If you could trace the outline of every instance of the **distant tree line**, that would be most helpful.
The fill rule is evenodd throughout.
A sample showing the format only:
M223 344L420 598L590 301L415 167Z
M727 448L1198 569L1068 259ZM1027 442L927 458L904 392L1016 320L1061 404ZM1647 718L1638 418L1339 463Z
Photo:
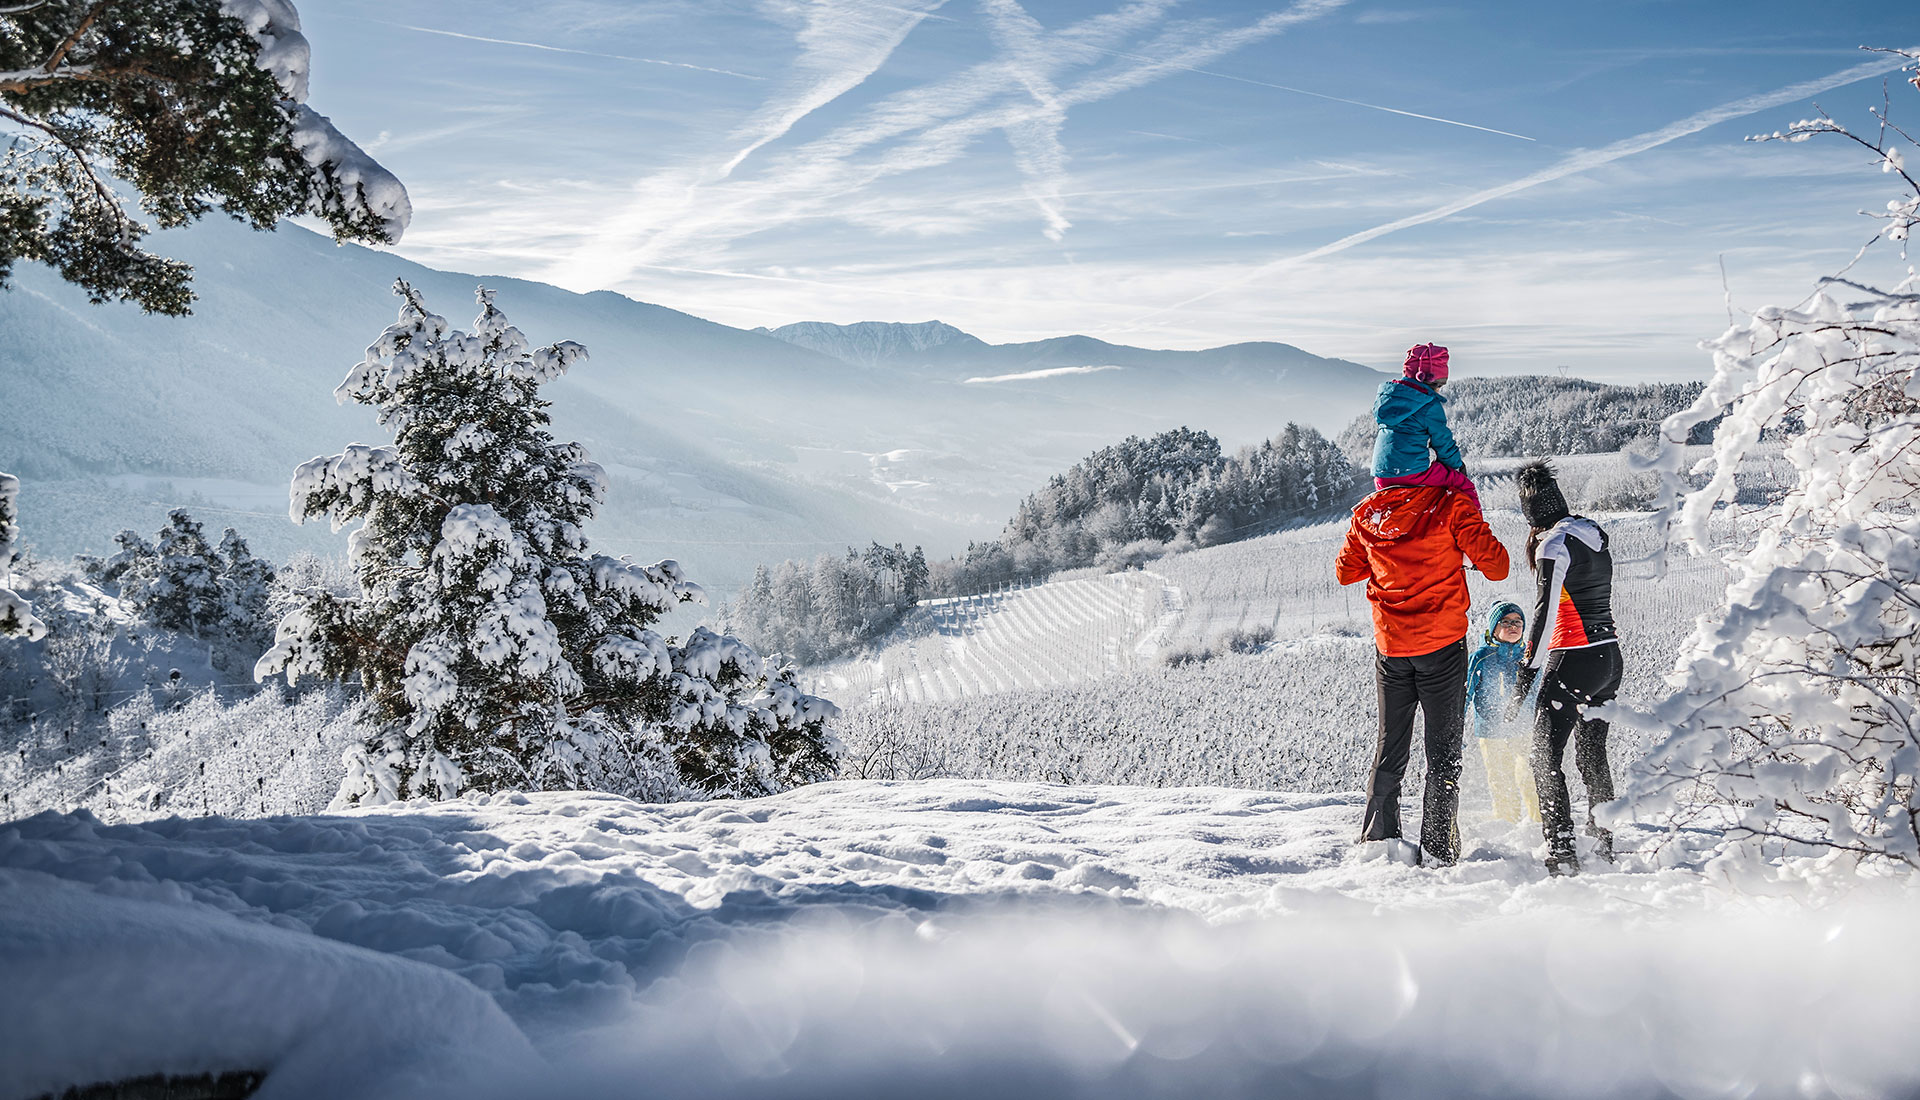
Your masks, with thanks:
M1690 407L1705 387L1702 382L1656 383L1628 386L1609 385L1578 379L1526 376L1461 379L1445 387L1449 424L1471 469L1475 457L1572 455L1621 451L1633 443L1656 443L1659 425L1667 416ZM1340 450L1363 468L1370 466L1376 428L1370 410L1352 421L1339 437ZM1707 443L1718 420L1694 428L1687 442Z
M758 568L750 585L726 608L728 628L757 648L810 664L844 655L891 628L922 596L966 594L1064 569L1095 565L1123 568L1159 557L1169 550L1231 541L1281 522L1348 505L1361 490L1361 475L1332 443L1311 428L1290 423L1280 435L1227 456L1212 435L1183 427L1148 438L1132 437L1085 458L1021 503L999 540L971 544L964 558L929 564L920 548L882 547Z
M908 551L900 543L888 548L875 542L864 553L850 547L844 556L823 554L812 560L787 560L773 567L758 566L751 582L726 609L730 629L758 651L780 654L804 663L830 659L887 630L931 588L930 567L921 547Z
M1233 541L1275 524L1345 506L1360 494L1362 475L1336 446L1310 427L1289 423L1281 434L1227 457L1211 434L1183 427L1148 438L1133 437L1090 455L1021 503L999 540L970 546L964 559L935 569L936 590L971 593L995 584L1040 577L1057 570L1094 565L1127 567L1178 549Z

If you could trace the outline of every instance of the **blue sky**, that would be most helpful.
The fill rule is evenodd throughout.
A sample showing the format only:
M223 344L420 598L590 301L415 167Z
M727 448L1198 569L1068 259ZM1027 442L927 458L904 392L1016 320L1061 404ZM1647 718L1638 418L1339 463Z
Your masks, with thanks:
M1736 308L1796 300L1872 234L1859 213L1894 193L1858 150L1837 141L1792 145L1743 142L1823 108L1850 125L1868 125L1883 88L1858 45L1920 45L1920 14L1908 3L1273 3L1019 3L1014 0L464 0L309 0L301 14L315 53L311 102L407 181L417 215L398 252L442 268L537 278L578 290L610 289L738 326L939 318L997 343L1077 332L1143 346L1198 347L1265 338L1383 366L1421 339L1450 344L1459 372L1553 371L1611 379L1702 376L1710 365L1695 344L1727 323L1720 264ZM1894 81L1894 118L1920 124L1920 94Z

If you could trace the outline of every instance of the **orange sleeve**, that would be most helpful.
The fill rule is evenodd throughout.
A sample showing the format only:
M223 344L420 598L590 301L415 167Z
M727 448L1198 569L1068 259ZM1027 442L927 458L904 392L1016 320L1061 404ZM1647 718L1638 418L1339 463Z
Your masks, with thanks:
M1339 585L1347 585L1371 578L1371 570L1364 548L1357 536L1355 527L1350 523L1345 541L1336 561L1336 575Z
M1479 509L1475 508L1463 495L1456 495L1452 526L1456 544L1485 578L1491 581L1506 580L1510 570L1510 561L1507 551L1494 535Z

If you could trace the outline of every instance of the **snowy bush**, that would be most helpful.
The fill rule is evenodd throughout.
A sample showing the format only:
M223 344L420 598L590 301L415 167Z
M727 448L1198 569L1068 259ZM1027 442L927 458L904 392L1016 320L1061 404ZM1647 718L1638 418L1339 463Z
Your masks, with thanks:
M37 639L45 634L45 624L34 615L33 604L13 591L12 568L18 556L14 546L19 534L16 508L19 480L12 475L0 472L0 638L15 637Z
M336 528L360 521L348 544L359 592L349 597L316 587L286 613L255 675L359 677L375 733L348 754L342 802L373 803L420 796L448 798L463 790L594 788L651 798L692 790L712 794L760 794L834 774L836 745L825 725L837 709L766 669L749 645L699 628L683 645L650 629L664 613L705 597L672 560L647 566L590 552L583 530L605 493L605 476L578 445L555 443L539 388L587 354L573 341L535 349L482 291L473 333L454 331L402 281L400 313L336 390L336 398L374 406L395 434L392 446L353 446L302 464L293 476L291 512L295 522L326 515Z
M1767 431L1794 430L1784 453L1798 477L1749 550L1734 553L1724 612L1704 617L1678 660L1674 691L1639 721L1669 731L1632 775L1616 816L1655 822L1677 831L1695 821L1732 818L1729 856L1749 858L1812 850L1892 860L1920 870L1920 712L1920 329L1920 281L1908 265L1904 279L1888 290L1836 275L1798 306L1764 308L1711 343L1717 373L1692 408L1667 419L1658 470L1666 489L1665 519L1676 543L1704 553L1712 546L1706 527L1718 503L1736 499L1735 469ZM1860 136L1824 115L1764 138L1794 141L1826 135L1858 143L1901 188L1882 214L1878 237L1901 249L1920 220L1920 186L1905 167L1899 132L1883 115L1876 133ZM1703 488L1687 491L1679 446L1694 426L1725 413L1710 455L1695 470L1711 476Z

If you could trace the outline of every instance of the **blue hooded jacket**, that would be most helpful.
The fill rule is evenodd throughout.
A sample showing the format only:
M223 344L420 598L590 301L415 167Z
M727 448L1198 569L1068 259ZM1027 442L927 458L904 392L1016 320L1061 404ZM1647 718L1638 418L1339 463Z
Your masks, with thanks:
M1509 724L1504 721L1505 710L1514 691L1524 654L1524 642L1504 644L1497 641L1494 632L1496 624L1509 613L1520 614L1524 621L1525 611L1516 603L1503 601L1495 604L1489 612L1483 637L1484 644L1474 652L1470 660L1467 677L1467 698L1472 709L1474 734L1481 738L1514 736L1524 731L1520 722Z
M1371 474L1377 478L1399 477L1422 473L1429 468L1434 458L1447 467L1458 470L1464 469L1464 462L1446 419L1443 396L1430 387L1412 379L1403 378L1381 384L1373 410L1377 431Z

